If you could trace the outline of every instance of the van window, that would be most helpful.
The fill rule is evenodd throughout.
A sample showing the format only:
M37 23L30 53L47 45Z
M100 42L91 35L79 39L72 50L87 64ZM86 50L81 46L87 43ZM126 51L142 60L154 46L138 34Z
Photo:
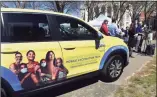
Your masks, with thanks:
M68 17L58 16L57 15L57 20L59 27L59 29L62 35L62 40L92 40L96 39L96 32L90 27L84 23L76 19Z
M2 22L0 22L1 29L0 27L1 33L0 31L1 35L0 33L1 37L3 34L3 29ZM2 41L2 40L1 39L1 41Z
M46 15L40 14L35 14L21 13L23 14L19 13L3 13L4 25L5 30L3 34L2 35L2 42L35 42L46 41L51 40L51 34L49 28L48 21Z

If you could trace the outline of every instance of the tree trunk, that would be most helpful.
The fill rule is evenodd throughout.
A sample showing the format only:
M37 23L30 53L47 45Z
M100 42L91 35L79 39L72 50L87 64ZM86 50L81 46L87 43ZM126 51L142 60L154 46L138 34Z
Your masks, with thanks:
M35 9L36 9L35 5L35 1L33 1L32 4L32 8Z
M156 21L155 26L156 24L155 28L156 26L156 35L157 33L157 0L156 3Z
M90 15L89 17L90 13L89 10L90 8L89 7L87 8L88 16L87 22L89 22L89 19Z
M61 12L61 8L60 7L59 1L55 1L57 11L60 12Z
M145 17L145 24L147 20L146 17L147 19L147 11L146 13L147 9L146 11L147 7L147 0L145 3L145 9L144 13Z

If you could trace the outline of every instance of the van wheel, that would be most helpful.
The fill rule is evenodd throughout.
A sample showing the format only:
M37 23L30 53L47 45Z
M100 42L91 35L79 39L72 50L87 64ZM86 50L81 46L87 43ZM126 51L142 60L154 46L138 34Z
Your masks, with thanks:
M1 97L8 97L4 88L1 87Z
M124 59L119 55L113 55L115 56L110 57L106 63L105 63L103 68L102 71L101 76L101 80L105 82L112 82L117 80L121 75L123 71L124 65Z

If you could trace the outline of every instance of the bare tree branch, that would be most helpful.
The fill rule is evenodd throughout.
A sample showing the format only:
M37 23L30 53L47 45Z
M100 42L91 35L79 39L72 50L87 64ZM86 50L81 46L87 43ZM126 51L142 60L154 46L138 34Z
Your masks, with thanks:
M120 6L118 10L117 11L115 19L116 19L117 21L118 17L120 11L123 7L123 6L126 2L127 1L124 2L120 1Z
M147 16L148 17L152 16L151 15L154 11L153 9L152 12L151 10Z
M1 6L7 8L9 7L3 2L0 2Z
M131 12L130 8L128 8L129 12L129 14L132 18L132 10Z
M13 2L16 8L18 8L18 6L17 2Z
M17 0L17 8L18 8L22 7L20 6L20 2L21 1Z
M26 3L29 3L25 1L26 2L22 2L22 4L21 8L25 8L26 7Z
M118 21L118 25L124 15L126 11L129 6L128 4L126 8L125 6L125 9L121 15Z
M146 15L150 10L151 12L151 8L152 10L155 6L155 3L153 3L148 9L146 12Z
M143 9L145 4L140 2L131 2L132 7L133 9L132 16L131 17L133 21L137 16Z

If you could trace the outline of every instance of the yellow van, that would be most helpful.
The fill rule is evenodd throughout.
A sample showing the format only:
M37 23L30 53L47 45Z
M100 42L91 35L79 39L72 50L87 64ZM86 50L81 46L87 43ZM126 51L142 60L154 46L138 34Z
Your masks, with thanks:
M105 36L100 32L82 20L72 16L60 13L57 13L49 11L32 10L28 9L5 8L1 8L1 64L0 68L1 80L1 91L2 97L7 97L25 95L29 95L30 91L37 91L60 85L62 85L58 83L66 83L72 81L77 78L77 79L82 78L89 76L101 76L101 80L111 82L117 80L123 72L123 68L129 63L129 52L126 44L120 39L115 37Z

